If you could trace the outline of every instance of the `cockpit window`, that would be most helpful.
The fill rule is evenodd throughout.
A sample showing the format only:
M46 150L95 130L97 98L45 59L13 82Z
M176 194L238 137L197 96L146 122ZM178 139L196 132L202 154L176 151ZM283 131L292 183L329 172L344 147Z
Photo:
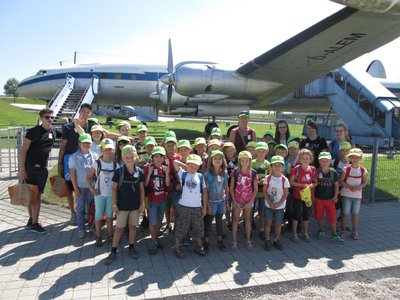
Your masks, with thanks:
M45 70L40 70L35 74L37 75L41 75L42 76L47 74L47 71Z

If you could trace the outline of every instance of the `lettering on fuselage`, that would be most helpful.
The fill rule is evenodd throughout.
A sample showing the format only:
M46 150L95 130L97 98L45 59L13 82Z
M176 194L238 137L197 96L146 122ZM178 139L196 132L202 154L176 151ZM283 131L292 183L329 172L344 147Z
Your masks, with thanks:
M364 33L351 33L350 36L344 38L339 41L333 45L328 47L329 48L325 49L321 55L311 56L306 57L310 60L322 60L326 59L329 55L337 53L339 51L349 45L359 40L368 34Z

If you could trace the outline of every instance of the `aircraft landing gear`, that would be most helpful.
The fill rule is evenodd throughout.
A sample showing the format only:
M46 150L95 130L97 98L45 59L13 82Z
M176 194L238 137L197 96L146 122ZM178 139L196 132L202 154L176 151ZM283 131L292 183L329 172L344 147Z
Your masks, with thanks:
M238 125L233 125L229 127L227 131L227 138L229 139L230 134L233 129L238 127Z
M215 122L214 120L213 122L211 122L207 123L205 127L205 132L208 134L206 135L210 135L213 128L218 127L219 127Z

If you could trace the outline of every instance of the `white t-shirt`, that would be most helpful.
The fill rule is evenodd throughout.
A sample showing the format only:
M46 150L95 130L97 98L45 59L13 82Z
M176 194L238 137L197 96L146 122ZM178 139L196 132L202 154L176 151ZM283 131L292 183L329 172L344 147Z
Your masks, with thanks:
M179 204L188 207L202 207L202 196L200 188L206 188L205 180L203 178L203 185L204 186L200 187L200 179L198 173L194 174L186 173L185 184L182 188L182 196L180 200L179 199ZM182 181L182 176L185 171L181 168L178 173L181 183Z
M112 180L114 172L114 162L106 163L100 159L101 169L94 188L97 189L100 185L100 195L103 196L112 196ZM97 176L98 170L98 163L96 162L93 167L95 168L95 173ZM115 169L116 169L120 168L118 164L117 163ZM105 171L108 170L110 171Z
M271 177L267 190L267 195L272 203L278 203L283 195L284 193L282 186L282 177L276 177L271 175ZM284 188L290 188L290 184L287 178L285 176L284 178ZM286 198L285 201L277 208L275 209L284 209L286 206ZM268 176L264 178L264 183L266 186ZM265 206L269 208L270 207L267 201L265 201Z
M345 182L350 185L353 186L357 186L361 184L362 182L361 172L361 168L360 167L356 168L351 167L350 169L349 176L346 180ZM344 187L342 187L341 194L343 196L358 199L362 199L362 190L353 192L349 189ZM364 175L367 174L367 170L365 168ZM343 170L344 174L346 171L346 166Z

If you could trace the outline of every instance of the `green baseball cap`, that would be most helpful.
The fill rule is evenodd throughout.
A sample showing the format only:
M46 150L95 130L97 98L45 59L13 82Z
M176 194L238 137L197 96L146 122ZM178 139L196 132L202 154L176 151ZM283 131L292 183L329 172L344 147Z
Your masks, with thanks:
M288 145L291 141L295 141L300 142L300 137L293 135L294 136L290 136L287 140Z
M264 133L263 137L269 136L273 138L274 134L270 131L268 131Z
M243 117L245 118L249 118L249 112L247 111L244 111L240 112L240 113L238 117L240 118Z
M93 123L99 124L99 122L97 118L92 117L87 119L89 120L87 121L95 122Z
M129 137L125 136L120 136L119 138L118 136L117 143L118 143L122 141L124 141L130 143L130 141Z
M154 150L153 148L151 156L153 156L157 154L160 154L164 156L166 155L166 152L164 148L159 146L155 147L154 146Z
M150 145L156 145L156 143L155 138L151 136L147 136L144 140L144 144L145 146Z
M318 157L318 159L332 159L331 154L328 152L321 152Z
M255 148L255 150L262 149L266 150L268 151L269 149L268 144L264 142L257 142Z
M274 150L280 149L278 148L285 149L287 153L288 151L288 149L286 145L282 144L277 144L274 148Z
M143 124L139 124L136 128L136 133L137 133L141 131L146 131L147 133L148 129L147 126Z
M131 145L127 145L123 147L121 151L122 155L125 153L130 152L137 153L137 151L135 147Z
M90 134L88 133L83 133L85 134L81 134L79 137L79 142L82 143L92 143L92 139Z
M194 142L195 146L196 146L200 144L205 144L203 145L207 144L205 138L201 137L199 137L195 139L195 144Z
M280 163L284 165L285 163L283 157L279 156L273 156L271 159L271 160L270 164L272 165L273 164Z
M191 163L195 164L199 166L202 164L202 160L201 157L195 154L190 154L187 158L187 163Z
M275 147L277 144L274 140L272 140L267 143L269 146L271 145Z
M131 128L131 124L130 123L126 121L123 121L121 122L116 125L116 128L118 131L121 127L126 125L130 127L128 128Z
M106 138L101 141L100 146L103 149L112 149L114 150L115 148L113 140L109 138Z
M255 148L257 144L257 142L253 141L251 141L247 143L246 148L248 147L252 147Z
M352 146L350 142L346 141L341 141L343 142L340 142L339 146L339 150L341 150L345 149L350 150Z
M182 147L186 147L190 149L191 147L190 142L187 140L180 140L177 145L178 149Z
M165 131L164 137L164 141L165 143L169 142L173 141L171 142L177 143L176 135L174 131L167 131L166 133Z
M218 127L214 127L211 132L211 136L215 135L222 136L222 132L220 128Z
M217 155L221 155L224 159L225 156L223 152L219 150L213 150L210 155L211 158Z
M299 143L297 141L293 140L288 143L288 148L293 148L291 147L295 148L299 148Z

